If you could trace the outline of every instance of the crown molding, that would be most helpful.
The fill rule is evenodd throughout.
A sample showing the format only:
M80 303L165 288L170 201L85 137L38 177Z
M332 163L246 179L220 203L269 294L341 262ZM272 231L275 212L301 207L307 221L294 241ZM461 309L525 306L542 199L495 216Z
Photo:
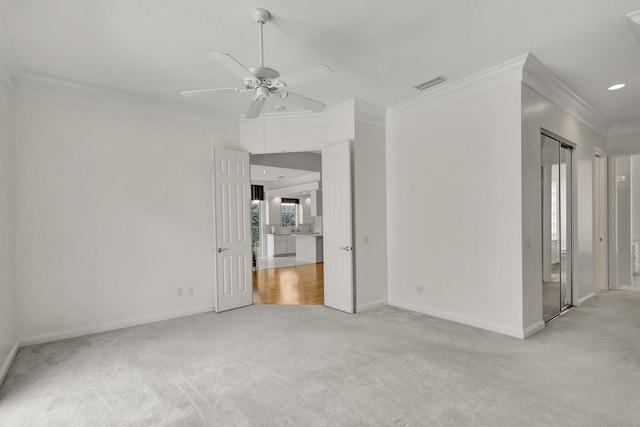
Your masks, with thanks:
M387 123L391 124L429 112L515 83L522 82L603 135L607 134L610 123L604 116L568 87L554 75L533 54L528 53L463 79L449 83L419 96L393 106L388 109Z
M270 153L304 151L319 151L334 140L343 140L352 138L355 130L354 122L355 114L355 100L351 99L319 113L309 112L296 112L263 114L257 119L240 119L240 136L241 146L251 153ZM263 137L263 125L266 136Z
M120 111L131 112L149 116L157 117L222 129L238 131L237 118L220 112L189 108L182 105L120 91L81 84L74 83L45 76L28 73L22 73L13 79L13 88L15 93L32 96L37 96L85 105L108 108Z
M632 12L626 15L625 16L633 31L639 42L640 40L640 10L634 12Z
M261 129L263 125L268 129L295 129L318 128L334 126L340 123L353 119L354 115L354 100L351 99L318 113L314 112L292 112L270 113L263 113L258 119L249 119L241 118L239 119L241 129L250 130Z
M522 69L529 55L523 55L460 80L446 82L442 85L418 96L388 108L386 122L392 124L471 98L522 81Z
M606 135L611 124L609 120L568 87L560 80L541 62L532 54L528 54L523 69L522 81L536 91L564 110L571 114L602 135Z
M378 125L385 126L386 124L387 108L356 99L354 99L354 118L358 120Z
M388 108L353 99L347 100L320 113L306 112L296 112L264 114L264 122L269 129L299 129L332 127L348 121L359 120L383 126L396 123L518 82L522 82L603 135L615 135L638 132L640 124L630 123L613 125L600 113L563 83L533 55L529 53L457 81L449 82L428 92ZM183 105L115 90L80 84L31 73L19 73L19 61L0 15L0 72L14 93L51 98L81 104L108 108L234 131L253 131L262 126L263 120L250 120L218 111L191 108ZM637 34L640 27L640 10L626 16Z
M386 108L355 99L350 99L342 103L329 108L320 113L312 112L296 112L274 113L263 114L257 119L240 119L240 128L248 130L262 128L264 118L264 123L267 129L296 129L330 127L335 126L344 122L356 119L384 126L386 123Z
M628 122L616 124L612 124L609 128L607 136L612 136L625 135L635 133L640 133L640 121L635 121L631 122Z

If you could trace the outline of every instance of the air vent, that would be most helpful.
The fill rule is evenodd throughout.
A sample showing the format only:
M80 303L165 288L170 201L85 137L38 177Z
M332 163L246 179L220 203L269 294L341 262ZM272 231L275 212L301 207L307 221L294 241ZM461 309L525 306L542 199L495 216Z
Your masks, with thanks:
M447 79L443 76L439 76L435 78L426 82L419 84L413 87L419 90L423 91L438 84L442 83Z

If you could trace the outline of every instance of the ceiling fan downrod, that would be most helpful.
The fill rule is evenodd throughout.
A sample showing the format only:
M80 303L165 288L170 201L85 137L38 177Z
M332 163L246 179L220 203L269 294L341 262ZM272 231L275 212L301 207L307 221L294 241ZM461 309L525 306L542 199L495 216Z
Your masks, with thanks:
M271 15L268 11L264 9L258 8L253 12L254 18L259 25L259 55L260 67L264 67L264 58L263 37L263 25L270 19Z

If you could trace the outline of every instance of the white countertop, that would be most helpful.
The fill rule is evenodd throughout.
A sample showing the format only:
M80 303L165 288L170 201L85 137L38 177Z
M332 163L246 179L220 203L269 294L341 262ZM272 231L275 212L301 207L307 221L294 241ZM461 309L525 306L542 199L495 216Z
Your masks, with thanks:
M318 233L304 232L293 232L291 233L267 233L267 235L282 236L307 237L322 237L322 234Z

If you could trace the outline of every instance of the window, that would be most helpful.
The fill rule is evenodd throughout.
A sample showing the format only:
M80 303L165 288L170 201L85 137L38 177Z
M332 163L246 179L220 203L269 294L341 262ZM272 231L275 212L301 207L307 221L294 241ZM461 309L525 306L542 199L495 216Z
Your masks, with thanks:
M261 211L260 207L261 203L259 200L251 200L251 224L252 246L254 248L260 248L260 219Z
M286 203L284 201L281 205L281 227L295 227L297 224L297 204L293 203Z

